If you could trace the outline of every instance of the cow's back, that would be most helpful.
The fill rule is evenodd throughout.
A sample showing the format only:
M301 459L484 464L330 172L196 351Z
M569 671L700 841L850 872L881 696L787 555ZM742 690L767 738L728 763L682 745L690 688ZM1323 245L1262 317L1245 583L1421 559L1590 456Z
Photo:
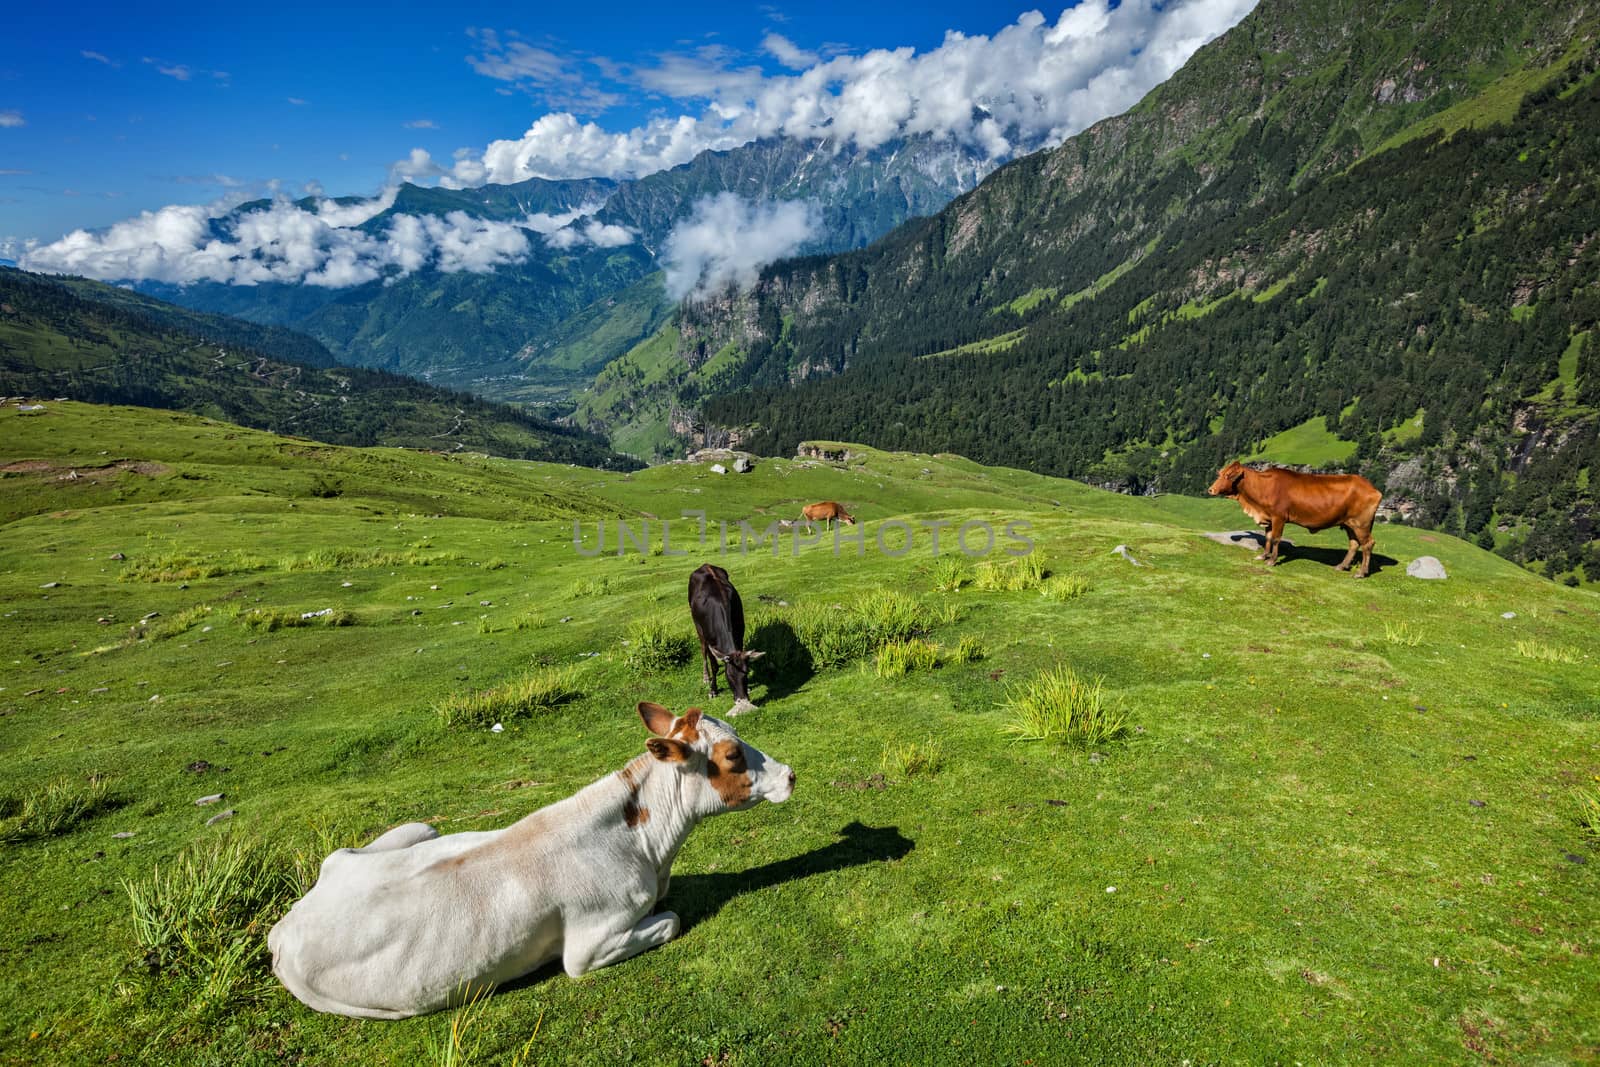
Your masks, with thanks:
M730 636L734 642L733 649L741 649L743 645L744 623L741 600L726 571L718 566L707 563L698 568L691 574L689 584L689 600L692 618L704 637L716 644L722 644Z
M458 862L465 853L494 843L505 831L453 833L396 850L340 849L325 860L316 885L268 932L274 972L297 999L318 1010L372 1018L399 1018L445 1006L457 998L462 975L477 976L492 984L515 977L560 951L559 914L534 924L550 929L507 932L494 919L517 906L515 901L496 902L492 886L479 885L471 870ZM538 959L496 958L507 945L520 945Z
M1249 471L1240 487L1262 511L1314 531L1354 521L1369 521L1381 497L1381 493L1364 476L1352 474L1312 474L1278 468L1262 471Z

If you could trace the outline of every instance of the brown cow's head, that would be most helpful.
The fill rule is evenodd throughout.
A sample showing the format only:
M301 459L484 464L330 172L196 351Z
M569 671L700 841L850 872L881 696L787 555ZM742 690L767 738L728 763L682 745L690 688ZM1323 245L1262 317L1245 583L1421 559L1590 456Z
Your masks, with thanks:
M1233 496L1237 494L1239 482L1248 469L1235 460L1222 468L1217 477L1208 490L1209 495L1216 496Z
M856 525L856 520L840 506L839 511L838 520L849 525Z

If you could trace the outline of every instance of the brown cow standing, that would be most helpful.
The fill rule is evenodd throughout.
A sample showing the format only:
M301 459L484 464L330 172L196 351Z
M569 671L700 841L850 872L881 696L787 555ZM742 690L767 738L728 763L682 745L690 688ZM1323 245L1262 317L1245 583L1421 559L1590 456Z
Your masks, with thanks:
M824 501L803 506L801 520L810 531L812 521L823 521L826 530L831 522L837 521L845 524L854 525L856 521L839 503L832 501Z
M1335 526L1341 527L1350 539L1347 555L1336 569L1348 570L1359 548L1363 556L1357 579L1369 576L1374 541L1371 529L1382 495L1364 476L1346 474L1311 474L1280 468L1256 470L1233 461L1221 470L1209 490L1210 495L1235 498L1246 513L1267 531L1264 551L1256 557L1276 566L1284 523L1290 522L1314 533Z

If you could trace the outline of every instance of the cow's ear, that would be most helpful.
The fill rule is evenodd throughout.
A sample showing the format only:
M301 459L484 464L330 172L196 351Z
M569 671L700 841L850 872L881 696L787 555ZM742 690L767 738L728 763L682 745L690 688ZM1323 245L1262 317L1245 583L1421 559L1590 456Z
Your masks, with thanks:
M675 739L659 737L651 737L646 741L646 746L651 755L656 759L663 762L685 762L690 758L691 748L683 742Z
M762 651L748 650L744 653L746 660L752 660L761 658L766 654Z
M670 733L674 719L672 713L663 706L650 702L640 702L637 706L637 710L645 726L651 733L659 737L664 737Z
M710 647L710 651L714 658L719 662L725 662L728 656L714 647Z

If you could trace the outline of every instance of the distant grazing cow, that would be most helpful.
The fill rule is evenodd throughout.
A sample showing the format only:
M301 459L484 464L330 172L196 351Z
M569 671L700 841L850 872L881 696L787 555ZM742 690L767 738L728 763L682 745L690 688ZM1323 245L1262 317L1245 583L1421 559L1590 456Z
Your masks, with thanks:
M1335 526L1341 527L1350 539L1347 555L1336 569L1348 570L1359 548L1363 555L1358 579L1369 575L1374 541L1370 530L1382 495L1364 476L1345 474L1308 474L1281 468L1254 470L1234 461L1223 468L1209 490L1210 495L1235 498L1250 517L1267 532L1264 550L1256 559L1266 559L1271 566L1278 563L1278 550L1284 524L1289 522L1315 532Z
M676 937L680 921L673 911L651 912L668 891L672 863L690 830L706 817L790 798L795 772L740 740L730 725L691 709L678 719L658 704L640 703L637 710L651 734L643 754L577 793L500 830L439 835L431 826L415 822L392 829L363 848L343 848L326 857L315 885L267 935L275 973L292 994L318 1012L396 1020L456 1005L558 959L573 978L628 958Z
M712 697L718 696L717 671L720 662L736 701L728 715L737 715L755 708L748 695L748 667L750 662L763 656L763 651L743 651L745 625L741 599L724 569L709 563L703 565L691 574L688 592L690 610L702 648L704 677Z
M856 521L839 503L832 501L824 501L807 505L803 507L800 521L806 524L808 531L813 521L823 521L826 529L835 521L854 526Z

